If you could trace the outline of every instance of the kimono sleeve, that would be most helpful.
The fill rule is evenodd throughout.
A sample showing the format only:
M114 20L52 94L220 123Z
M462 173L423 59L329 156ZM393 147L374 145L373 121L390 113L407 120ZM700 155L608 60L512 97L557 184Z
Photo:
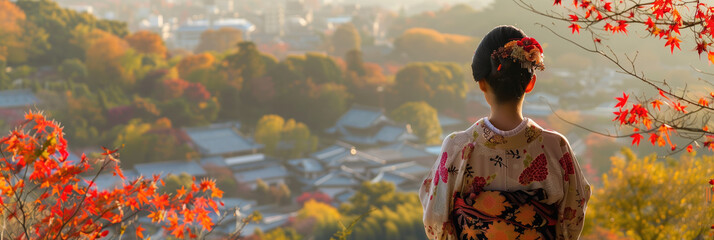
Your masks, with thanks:
M561 147L565 154L560 158L560 163L564 170L563 174L564 182L563 186L564 196L559 205L558 218L558 222L556 226L557 239L578 239L583 228L584 221L584 217L591 194L591 189L590 184L586 180L567 140L563 139L561 143Z
M428 239L454 239L454 232L453 227L450 222L450 212L456 180L456 176L449 176L448 168L453 165L453 161L457 158L458 151L452 151L454 142L453 137L454 133L446 137L442 144L441 153L437 158L431 170L427 175L419 191L419 195L423 210L423 220L424 226Z

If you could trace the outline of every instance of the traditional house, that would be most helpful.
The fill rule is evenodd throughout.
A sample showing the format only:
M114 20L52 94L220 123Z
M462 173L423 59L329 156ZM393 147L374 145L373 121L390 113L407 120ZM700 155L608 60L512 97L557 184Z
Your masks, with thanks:
M427 151L424 147L414 144L406 142L401 142L378 148L371 149L364 151L365 153L378 158L384 160L386 164L391 164L407 162L415 162L427 166L431 166L435 160L434 154Z
M236 156L248 154L255 154L263 148L263 145L255 143L252 139L244 136L238 132L241 124L235 123L226 123L222 124L215 124L205 127L188 128L184 129L191 141L194 147L200 152L203 157L219 156L226 157Z
M33 93L28 89L17 89L15 90L6 90L0 91L0 120L8 124L13 125L23 120L23 114L32 108L36 104L39 102Z
M408 140L413 141L418 139L406 125L396 123L391 120L383 113L383 109L373 107L358 105L353 105L352 108L339 119L334 126L326 130L326 133L330 134L345 142L362 146L374 146L388 144Z
M150 176L158 174L164 176L171 174L178 175L184 173L197 178L206 177L207 175L206 171L201 166L199 163L192 161L166 161L164 162L158 162L135 164L134 168L137 174L143 176Z
M252 189L257 188L257 180L260 179L269 185L285 184L291 175L288 171L286 167L281 164L275 159L268 157L263 154L255 154L249 155L228 158L224 159L225 164L233 171L234 177L238 183L247 185Z
M371 170L373 177L370 182L377 182L384 181L393 183L398 191L407 192L416 192L420 187L425 176L430 170L430 168L421 165L414 162L406 162L402 163L398 163Z
M337 195L342 193L346 191L350 191L355 189L360 186L364 179L359 178L355 171L350 169L346 167L342 167L341 169L335 170L320 178L319 178L312 183L312 190L316 190L324 193L334 199Z
M321 162L327 169L334 170L346 167L360 173L364 173L370 169L383 166L385 161L376 157L361 151L359 151L353 146L343 143L336 143L336 144L321 150L312 154L311 157Z
M315 159L309 158L301 158L297 159L292 159L287 161L289 168L296 173L296 177L303 182L310 181L322 176L326 173L325 169L320 162Z

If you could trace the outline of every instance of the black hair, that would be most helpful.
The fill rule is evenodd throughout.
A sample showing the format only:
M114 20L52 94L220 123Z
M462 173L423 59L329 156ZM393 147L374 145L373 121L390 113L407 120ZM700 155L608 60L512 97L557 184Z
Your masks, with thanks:
M508 102L520 100L523 96L528 85L534 74L533 69L522 67L520 62L515 61L509 57L504 58L497 54L492 56L493 52L507 43L514 40L519 40L527 36L523 31L513 26L498 26L492 30L483 38L474 54L472 65L471 65L475 82L484 78L494 91L497 102Z

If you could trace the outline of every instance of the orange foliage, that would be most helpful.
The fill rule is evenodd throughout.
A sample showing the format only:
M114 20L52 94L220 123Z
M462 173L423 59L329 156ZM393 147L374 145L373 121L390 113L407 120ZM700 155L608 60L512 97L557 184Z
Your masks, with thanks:
M126 36L125 39L129 44L132 48L141 53L146 54L154 54L164 57L166 54L167 50L160 36L157 34L147 31L140 31L133 34Z
M24 12L13 3L7 0L0 0L0 42L3 44L0 47L0 61L5 61L9 56L9 50L20 48L25 44L19 39L23 32L23 28L19 25L26 19Z
M121 58L126 54L129 47L126 41L116 36L100 30L93 30L89 40L89 46L86 52L86 64L89 71L90 75L94 80L106 83L115 83L110 81L119 81L122 83L134 83L129 72L125 70L121 64Z
M215 61L215 57L208 53L201 53L201 54L186 56L178 63L177 68L180 76L185 78L192 72L196 70L208 68L212 66Z
M215 222L208 216L212 212L219 213L216 198L221 198L223 193L212 180L203 180L178 194L161 194L157 189L163 183L158 175L141 177L131 180L125 179L120 168L117 151L103 148L102 159L95 160L100 168L93 172L92 161L83 154L80 160L68 161L67 142L61 127L55 122L45 118L41 113L31 112L25 115L26 120L22 126L0 139L0 147L3 153L0 163L0 216L4 225L3 235L9 239L94 239L107 236L109 228L117 224L126 224L140 212L149 212L148 218L164 228L168 234L178 238L195 237L199 228L209 231L213 228ZM98 189L95 183L97 176L104 171L111 171L123 181L123 187L111 189ZM135 233L138 237L143 235L144 227L138 226Z
M452 34L443 34L433 29L419 28L412 28L407 30L399 37L395 41L395 51L402 54L406 54L410 60L417 61L452 61L460 59L468 59L476 43L474 38L467 36ZM439 49L439 51L424 51L424 49Z

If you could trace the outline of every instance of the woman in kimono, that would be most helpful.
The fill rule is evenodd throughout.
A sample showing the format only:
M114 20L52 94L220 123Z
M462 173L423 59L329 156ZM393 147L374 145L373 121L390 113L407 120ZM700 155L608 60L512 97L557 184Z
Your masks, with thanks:
M419 193L423 208L423 221L428 239L578 239L581 232L587 203L591 194L590 186L584 177L566 138L557 132L545 130L531 120L522 116L523 96L533 89L536 79L535 70L544 70L542 48L538 42L513 26L499 26L485 36L475 52L472 65L473 75L491 108L490 116L482 118L464 131L452 133L444 139L441 152L432 169L423 182Z

